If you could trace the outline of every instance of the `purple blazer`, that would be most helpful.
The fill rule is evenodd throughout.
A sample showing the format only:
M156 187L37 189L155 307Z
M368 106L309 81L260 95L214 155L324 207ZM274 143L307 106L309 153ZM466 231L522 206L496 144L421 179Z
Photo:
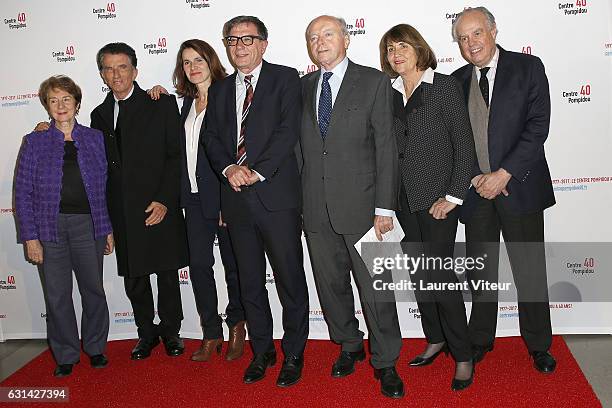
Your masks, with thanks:
M34 132L25 136L19 155L15 185L15 204L20 232L20 241L24 242L28 240L57 241L57 220L59 213L63 172L64 136L52 121L49 129L42 132ZM96 238L104 237L113 231L107 210L106 195L107 162L102 132L75 123L72 137L78 152L77 159L91 211Z

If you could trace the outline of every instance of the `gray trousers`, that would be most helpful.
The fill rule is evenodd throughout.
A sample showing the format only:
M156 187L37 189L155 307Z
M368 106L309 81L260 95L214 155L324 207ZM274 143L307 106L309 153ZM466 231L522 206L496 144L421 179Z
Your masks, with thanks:
M90 214L59 214L57 225L58 235L57 242L43 241L43 261L42 268L46 297L47 319L47 335L49 344L57 364L72 364L79 361L80 353L79 335L73 303L72 294L73 283L72 271L74 271L82 301L81 329L83 342L83 350L90 356L105 353L109 327L109 312L103 286L103 255L106 238L95 239L92 219Z
M342 351L356 352L362 348L363 332L359 330L359 323L355 315L355 308L352 288L350 280L351 269L357 285L368 330L372 356L371 363L374 368L393 367L399 356L402 342L396 306L395 302L389 301L385 294L374 290L372 278L354 246L362 235L341 235L334 231L326 216L318 232L307 232L307 241L318 295L329 330L331 340L342 345Z

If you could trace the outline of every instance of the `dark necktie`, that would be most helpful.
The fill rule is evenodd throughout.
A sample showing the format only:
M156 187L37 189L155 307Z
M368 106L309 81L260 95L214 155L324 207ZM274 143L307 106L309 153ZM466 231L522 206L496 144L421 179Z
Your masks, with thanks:
M487 72L489 71L490 67L485 67L480 69L480 73L481 75L479 83L479 87L486 105L489 107L489 82L487 76Z
M318 120L321 137L324 139L326 136L330 121L332 109L332 97L331 88L329 82L332 72L324 72L323 77L322 86L319 100L318 111Z
M121 146L121 126L120 126L122 119L122 112L125 108L124 104L125 104L124 100L119 100L118 103L118 114L115 129L115 135L117 151L119 155L120 160L122 155Z
M254 92L251 82L253 75L247 75L244 79L246 87L246 94L243 106L241 119L241 123L240 134L238 142L236 159L238 165L242 165L246 159L246 149L245 138L246 122Z

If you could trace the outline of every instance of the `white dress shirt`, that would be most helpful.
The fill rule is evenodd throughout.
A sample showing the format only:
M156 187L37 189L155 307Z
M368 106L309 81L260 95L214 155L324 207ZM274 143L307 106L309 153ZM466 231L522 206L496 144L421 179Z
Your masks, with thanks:
M114 113L114 128L118 127L117 126L117 120L119 113L119 106L118 101L121 99L119 99L113 94L114 100L115 98L114 110L113 115ZM120 100L127 100L132 94L134 89L134 85L132 83L132 87L130 91L126 97Z
M489 85L489 107L491 102L494 88L494 83L498 61L499 55L499 49L496 47L496 51L491 61L485 66L490 68L486 75ZM480 69L478 67L474 66L476 72L477 80L480 81L481 75Z
M332 72L332 74L328 81L331 89L332 99L332 110L339 91L348 66L349 59L346 57L332 69L328 71L321 67L320 69L321 73L318 81L316 97L316 108L318 113L319 101L322 87L323 77L323 73L327 72ZM375 208L375 215L392 217L396 214L393 210L379 208Z
M406 95L404 84L402 77L400 76L394 79L391 79L393 88L401 93L403 97L404 106L410 97L414 92L423 82L433 84L434 78L434 70L430 67L425 70L423 74L417 83L414 87L410 95ZM463 200L450 195L445 196L446 201L459 205L463 205Z
M194 100L192 104L185 122L184 126L186 141L186 152L188 176L189 178L191 193L198 193L198 187L196 177L197 158L201 128L205 114L206 109L202 110L198 115L196 112L196 106L197 100Z
M245 100L247 87L244 80L247 75L254 75L251 79L251 85L253 89L253 93L255 93L257 83L262 69L263 61L249 74L245 74L238 70L237 72L235 85L236 87L236 120L237 124L236 145L236 153L237 155L238 143L240 136L243 104ZM262 182L266 178L256 171L255 172ZM227 177L226 172L231 165L225 168L222 172L223 175ZM247 156L248 158L248 151Z

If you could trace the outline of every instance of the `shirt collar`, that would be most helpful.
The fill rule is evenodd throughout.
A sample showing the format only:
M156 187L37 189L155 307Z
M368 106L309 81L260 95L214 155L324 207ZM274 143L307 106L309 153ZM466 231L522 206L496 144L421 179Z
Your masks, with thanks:
M339 80L342 81L348 67L349 58L346 55L345 58L332 69L328 71L321 67L321 77L322 79L322 74L326 72L332 72L332 78L334 77Z
M252 71L248 74L244 74L239 70L237 70L237 82L244 85L244 79L246 75L253 75L253 77L251 80L251 84L252 84L256 83L260 75L263 63L263 59L258 66Z
M130 98L135 88L134 83L132 83L132 86L130 91L126 97L120 100L126 100ZM113 96L116 103L121 99L118 99L113 92Z
M422 82L427 82L425 83L433 84L435 71L429 66L424 72L420 79L415 86L414 89L418 88ZM398 91L405 97L403 98L407 98L410 96L405 95L405 90L403 80L401 76L396 77L391 79L393 89Z
M493 57L485 67L488 67L492 69L496 69L498 63L499 55L499 48L496 47L496 51Z

